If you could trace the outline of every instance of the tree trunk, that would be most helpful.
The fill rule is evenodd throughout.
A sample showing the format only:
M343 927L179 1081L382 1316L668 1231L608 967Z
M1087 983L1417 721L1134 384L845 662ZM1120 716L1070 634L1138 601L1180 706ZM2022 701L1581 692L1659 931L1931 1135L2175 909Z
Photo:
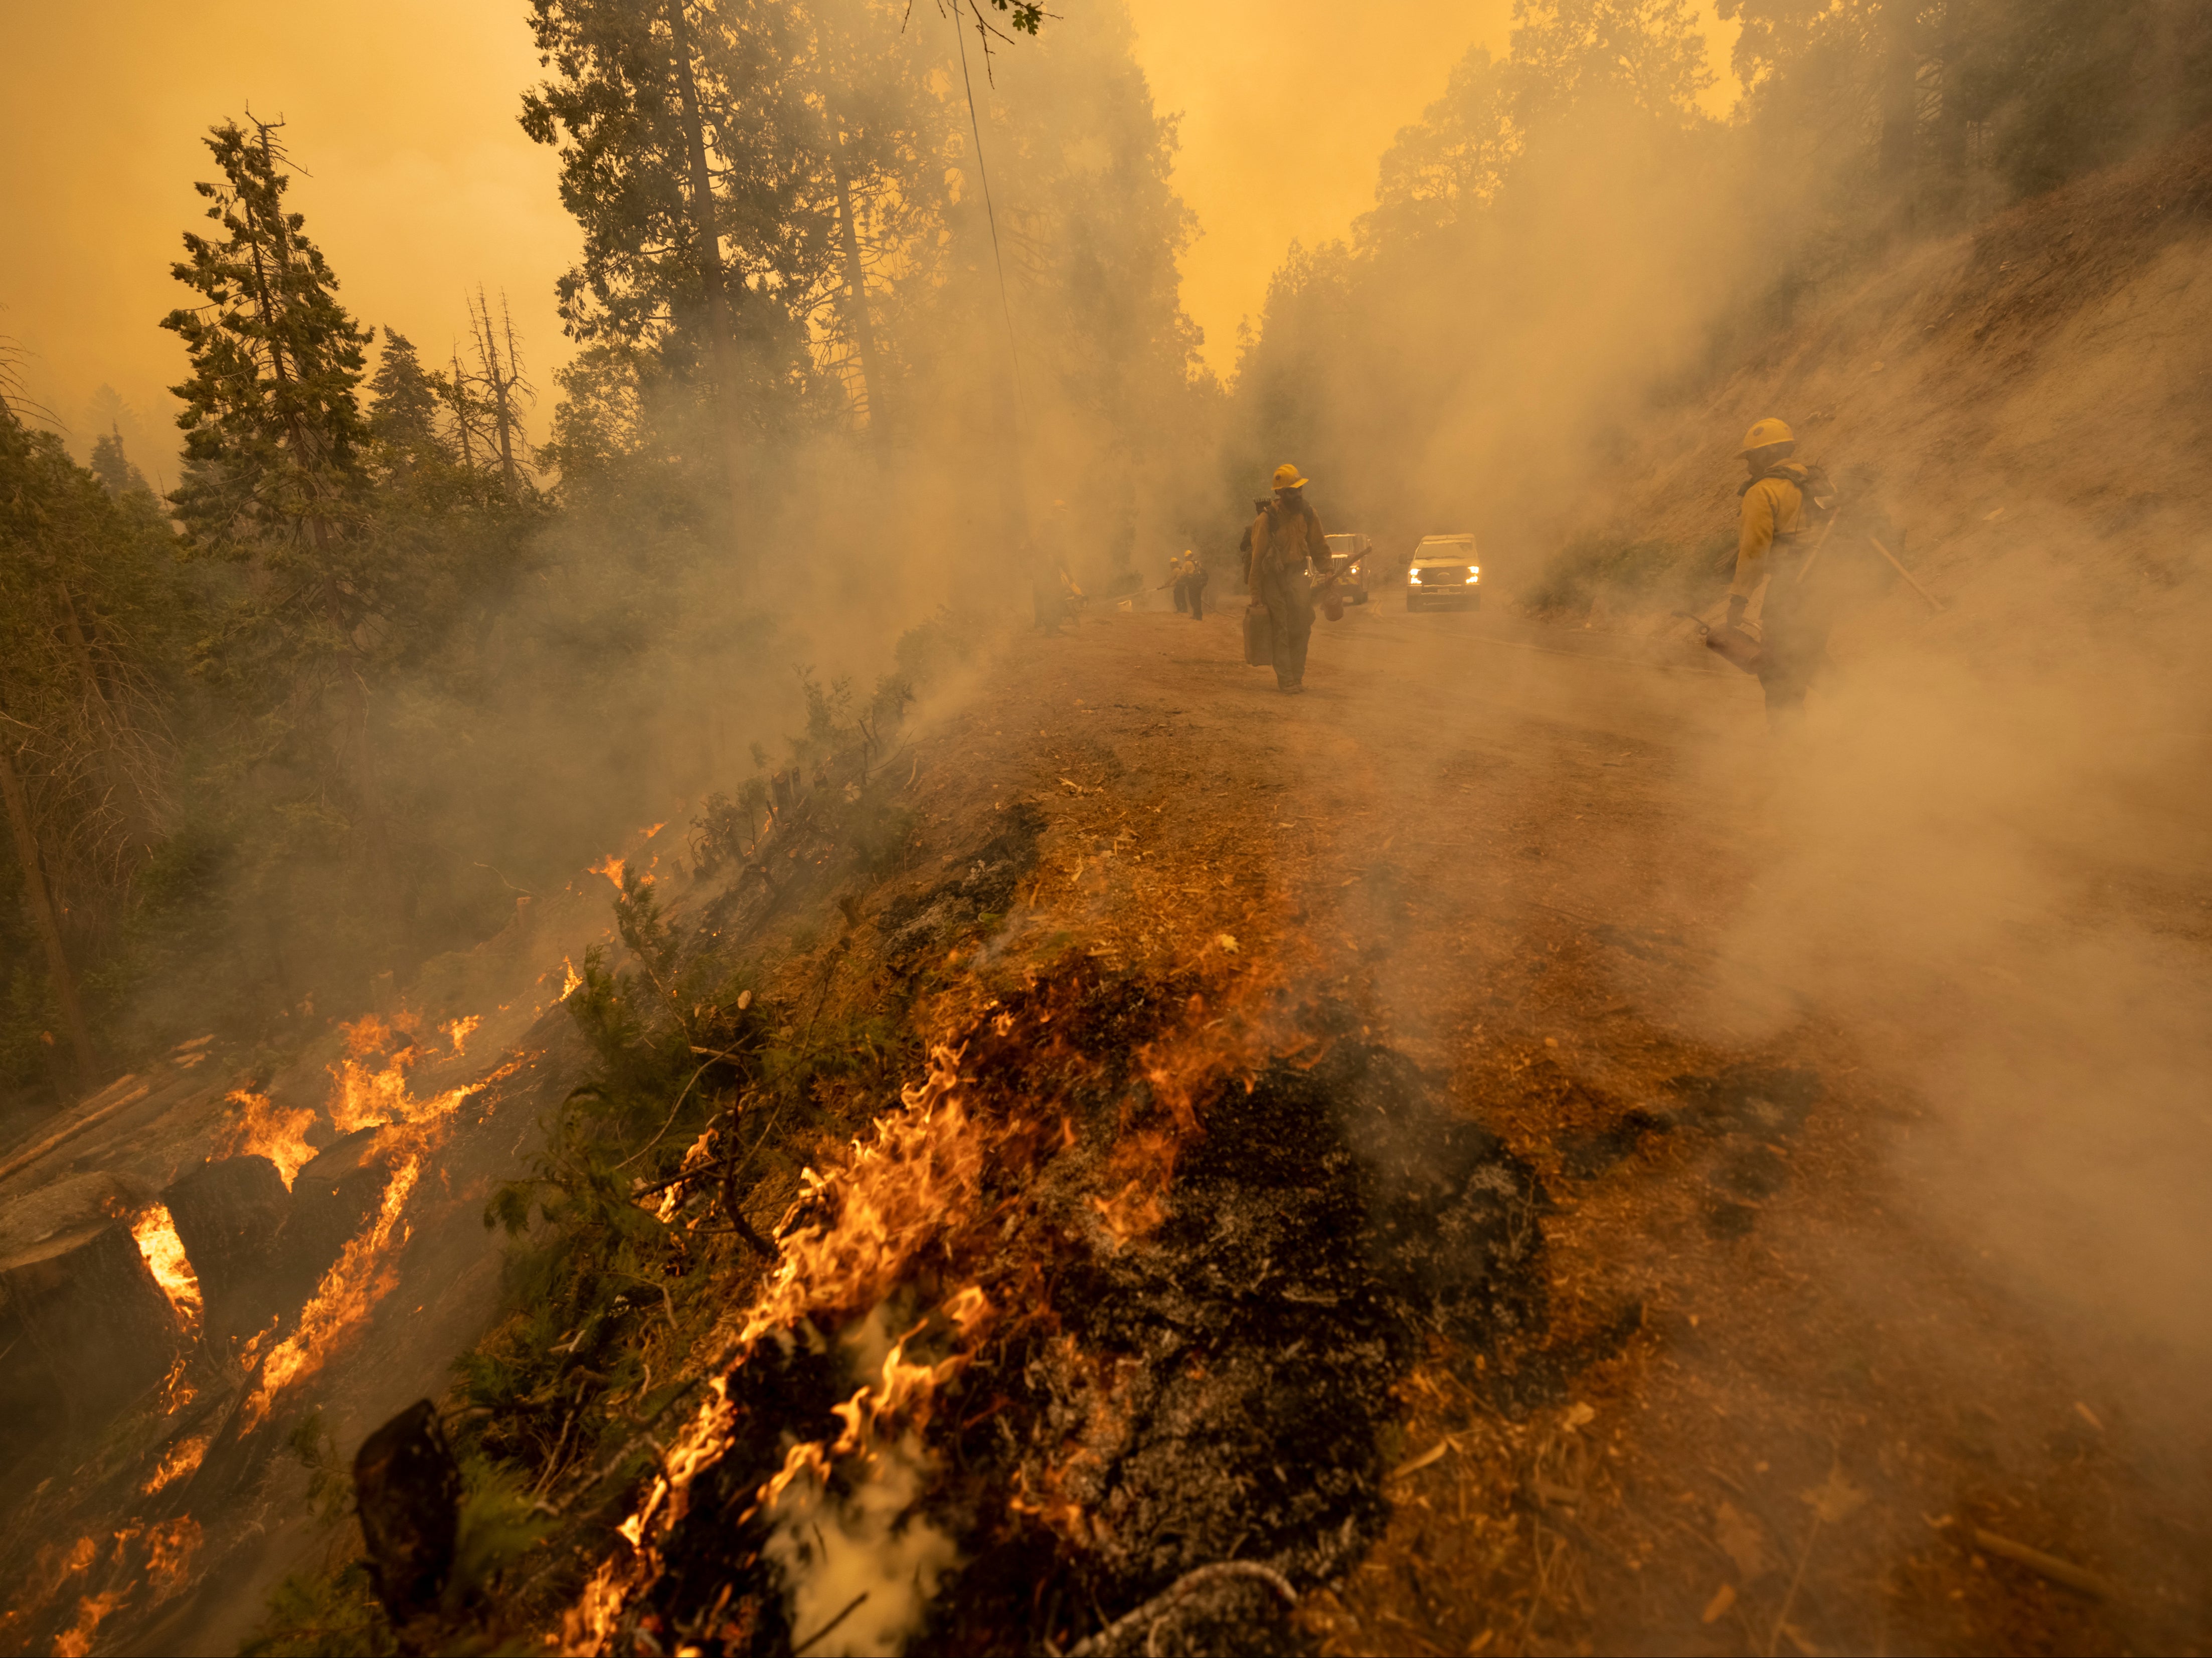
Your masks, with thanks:
M464 459L464 468L473 477L475 465L466 400L465 385L459 367L456 344L452 358L453 402L458 434Z
M517 472L513 447L513 434L516 422L512 403L512 392L518 380L512 349L511 319L508 324L508 359L503 367L501 361L498 340L489 321L488 304L480 284L472 319L483 381L491 394L496 441L504 485L510 497L517 491Z
M507 485L511 495L517 489L518 480L508 439L509 430L519 429L519 416L514 412L512 399L515 389L521 384L509 307L502 292L502 328L506 346L506 377L501 392L502 454Z
M398 894L374 772L368 722L366 692L358 676L352 631L330 562L331 524L312 507L301 525L314 553L326 617L339 639L348 641L338 666L347 685L347 721L353 750L354 781L365 834L369 878L377 892L376 909L383 926L382 951L387 957L397 950L399 938ZM288 445L317 496L324 491L324 446L301 410L288 403L284 411ZM258 304L269 342L272 372L281 388L289 382L283 355L276 343L280 311L261 259L260 236L252 239ZM275 211L260 228L274 245L281 269L289 270L289 235L283 212ZM258 124L264 164L274 173L267 124ZM340 738L341 763L347 741Z
M1884 190L1901 228L1911 228L1917 118L1917 6L1914 0L1884 0L1880 17L1888 38L1881 85L1879 166Z
M672 58L690 183L691 211L699 275L705 300L718 412L723 430L731 506L732 544L742 558L744 547L742 483L746 444L739 391L741 383L732 308L726 287L712 179L708 162L702 119L693 64L691 38L684 0L668 0L667 11L672 35Z
M1935 162L1947 200L1954 205L1963 198L1968 167L1967 121L1965 95L1966 58L1968 49L1968 21L1963 0L1946 0L1937 39L1939 102L1934 135Z
M828 153L836 183L848 295L848 316L860 360L870 433L880 470L889 471L892 463L892 430L887 404L887 392L868 310L864 269L860 254L848 173L844 162L843 137L833 114L827 118L830 128Z
M373 888L372 911L380 923L382 966L390 967L404 935L407 908L392 859L386 817L383 810L370 726L368 691L349 662L341 661L340 671L345 684L345 715L354 750L353 768L368 876Z
M1006 327L1006 372L997 383L994 400L1000 436L1000 485L1004 525L1002 565L1016 579L1030 574L1040 554L1031 541L1027 510L1020 365L988 180L980 126L967 65L963 21L956 12L952 18L963 92L970 117L974 191L963 191L971 235L979 250L988 237ZM1066 519L1056 516L1049 533L1056 537L1064 534ZM982 275L979 257L974 267L978 279Z
M0 750L0 789L12 829L22 878L25 902L44 946L55 998L75 1054L80 1088L88 1092L94 1086L99 1071L98 1060L82 1009L58 920L45 878L40 848L26 793L10 756Z

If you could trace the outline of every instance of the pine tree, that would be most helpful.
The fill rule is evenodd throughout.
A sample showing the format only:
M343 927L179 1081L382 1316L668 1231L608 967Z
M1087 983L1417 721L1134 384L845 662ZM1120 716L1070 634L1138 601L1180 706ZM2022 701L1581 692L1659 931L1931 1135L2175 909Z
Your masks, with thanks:
M46 973L44 987L25 994L28 952L15 952L14 1007L32 1026L0 1026L8 1070L24 1072L23 1050L52 1042L51 1024L64 1033L80 1086L90 1087L102 1069L92 1023L79 988L82 963L112 938L118 915L170 814L169 780L174 766L161 683L191 604L174 580L171 533L148 492L118 496L110 482L70 461L58 436L29 429L0 395L0 801L9 828L5 844Z
M201 656L204 671L258 720L257 759L276 762L293 777L293 793L326 817L334 805L359 857L382 948L393 946L402 912L377 770L368 696L382 667L412 641L402 621L412 602L405 565L386 540L365 533L371 431L358 401L368 337L337 299L337 280L283 198L289 182L273 124L252 121L251 132L229 121L213 128L207 141L222 178L197 185L221 236L185 235L187 256L173 271L203 302L172 312L162 324L184 339L194 371L178 388L186 443L184 481L171 498L195 554L246 565L248 580Z
M821 168L822 121L793 64L804 43L803 18L784 0L742 4L702 0L533 0L532 32L552 77L526 95L521 125L532 140L560 149L562 200L584 229L583 258L559 281L560 313L571 337L629 357L642 375L699 380L723 459L733 521L743 521L763 443L793 428L817 392L803 314L837 261L833 198L811 189Z
M119 426L112 427L110 433L95 440L89 464L90 469L112 495L143 493L150 495L151 489L143 475L125 454Z
M424 466L451 464L452 449L438 427L438 416L446 398L446 387L422 367L412 342L386 326L377 371L368 385L371 399L366 429L382 468L396 474Z

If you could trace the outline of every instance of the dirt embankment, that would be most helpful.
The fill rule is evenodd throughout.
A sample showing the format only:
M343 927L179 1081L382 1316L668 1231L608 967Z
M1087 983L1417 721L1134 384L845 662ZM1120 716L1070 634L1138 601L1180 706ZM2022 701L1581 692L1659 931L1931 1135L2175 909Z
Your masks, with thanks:
M2212 128L2015 207L1972 231L1918 245L1802 302L1791 324L1708 391L1674 408L1643 410L1606 475L1616 482L1562 533L1706 550L1733 527L1740 470L1731 453L1752 421L1778 415L1799 432L1801 457L1822 462L1851 501L1879 507L1905 536L1906 559L1948 607L1936 618L1905 588L1838 632L1838 654L1863 655L1901 628L1980 655L2033 649L2029 635L2083 625L2122 626L2177 642L2164 624L2177 585L2202 580L2199 529L2212 502ZM1584 587L1601 627L1675 629L1668 613L1684 595L1672 580ZM1716 603L1719 583L1706 581L1696 596Z

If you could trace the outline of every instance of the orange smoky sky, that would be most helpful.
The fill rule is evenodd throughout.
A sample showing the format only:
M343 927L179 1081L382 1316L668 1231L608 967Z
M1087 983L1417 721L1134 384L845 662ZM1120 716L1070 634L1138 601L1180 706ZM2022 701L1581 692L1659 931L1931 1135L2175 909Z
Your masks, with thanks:
M184 295L168 274L183 230L204 223L191 183L211 171L200 136L226 116L280 119L297 169L291 197L340 276L344 301L366 324L397 328L435 361L465 329L465 295L478 285L507 297L547 410L553 370L568 354L554 312L553 282L576 254L579 233L557 201L554 155L526 141L515 123L520 91L540 76L522 4L331 0L307 8L211 0L186 12L149 0L118 0L106 6L17 5L0 64L0 94L11 114L0 254L0 330L21 350L24 383L82 455L105 421L109 387L138 419L125 434L140 462L173 482L173 401L166 390L185 373L180 345L156 323ZM1512 0L1348 8L1312 0L1129 0L1139 58L1160 109L1181 117L1176 185L1197 216L1200 235L1183 258L1183 293L1217 371L1233 367L1238 321L1258 316L1268 279L1294 239L1312 245L1345 235L1371 198L1379 156L1394 135L1443 90L1450 68L1472 45L1505 49ZM1707 3L1717 110L1733 99L1725 36ZM1082 28L1087 0L1067 0L1047 28Z
M1204 330L1206 361L1224 375L1234 368L1239 322L1257 324L1268 280L1295 240L1310 247L1347 235L1353 220L1372 203L1380 157L1396 134L1444 92L1451 68L1474 46L1503 57L1510 39L1513 0L1398 0L1388 6L1350 7L1322 0L1128 0L1138 32L1137 55L1162 112L1181 114L1176 187L1199 222L1200 236L1182 258L1184 307ZM1710 113L1723 115L1739 94L1729 63L1738 26L1718 20L1711 0L1698 5L1716 84L1705 100Z
M405 0L325 0L308 7L210 0L185 9L155 0L117 0L105 5L20 4L10 9L9 51L0 54L0 99L10 112L0 272L0 329L23 351L22 379L82 456L90 446L95 391L110 386L137 415L161 452L134 457L174 480L173 384L186 372L181 344L157 322L187 295L169 274L184 229L207 228L192 184L214 172L201 137L224 117L281 118L296 173L289 199L339 275L342 298L364 324L396 327L434 361L465 329L465 295L478 284L510 300L527 365L550 408L550 369L563 357L552 285L580 247L578 230L558 203L554 154L528 142L516 125L520 92L540 75L522 5Z

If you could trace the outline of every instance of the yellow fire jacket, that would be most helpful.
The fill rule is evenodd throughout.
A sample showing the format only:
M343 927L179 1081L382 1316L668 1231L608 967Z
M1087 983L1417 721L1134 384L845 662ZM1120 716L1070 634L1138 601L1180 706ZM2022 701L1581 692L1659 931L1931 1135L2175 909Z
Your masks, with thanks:
M1785 460L1750 483L1743 490L1739 546L1730 597L1749 598L1773 570L1770 553L1778 544L1786 549L1801 530L1804 468Z
M1330 568L1330 556L1321 524L1312 507L1301 498L1294 502L1279 501L1273 507L1279 528L1271 531L1267 512L1257 514L1250 531L1251 556L1247 571L1248 583L1255 586L1263 572L1289 573L1317 567L1323 571Z

